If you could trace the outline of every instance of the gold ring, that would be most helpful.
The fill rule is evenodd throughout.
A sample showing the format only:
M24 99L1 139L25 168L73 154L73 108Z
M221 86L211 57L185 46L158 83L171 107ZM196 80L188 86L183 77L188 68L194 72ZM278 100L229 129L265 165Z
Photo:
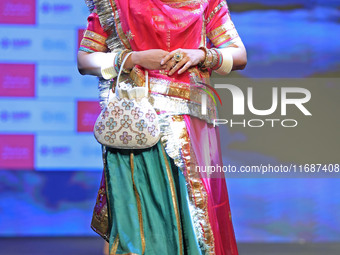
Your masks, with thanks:
M168 75L169 71L163 70L159 70L159 73L164 75Z
M183 58L183 53L181 52L176 52L174 56L175 57L173 57L176 62L180 62Z

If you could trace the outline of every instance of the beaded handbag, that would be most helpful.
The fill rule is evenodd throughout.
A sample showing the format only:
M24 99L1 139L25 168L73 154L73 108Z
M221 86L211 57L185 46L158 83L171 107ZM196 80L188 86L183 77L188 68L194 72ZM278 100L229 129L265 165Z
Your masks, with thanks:
M113 93L110 88L108 101L107 102L97 119L94 128L94 135L98 142L107 147L122 149L143 149L151 147L159 141L160 137L160 130L157 117L157 114L148 100L148 73L146 70L145 79L145 87L138 87L130 88L123 83L119 83L119 79L125 62L130 54L129 52L123 61L117 78L116 93Z

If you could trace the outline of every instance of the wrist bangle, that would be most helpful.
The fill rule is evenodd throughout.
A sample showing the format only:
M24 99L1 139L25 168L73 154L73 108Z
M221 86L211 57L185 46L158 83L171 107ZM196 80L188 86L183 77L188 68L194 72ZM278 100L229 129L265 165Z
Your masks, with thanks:
M120 66L119 63L119 59L120 53L121 52L117 53L114 59L114 68L117 74L119 73Z
M212 69L214 69L218 62L218 55L217 51L213 50L215 49L210 49L210 50L212 54L212 61L210 67Z
M207 61L206 60L208 55L208 50L205 46L201 46L200 48L199 46L199 49L204 51L205 55L205 56L204 60L199 63L198 66L203 69L207 67L203 64Z
M212 69L215 70L219 69L221 67L223 60L222 54L221 53L218 49L214 48L212 50L214 51L215 55L215 60L212 66Z
M206 69L207 68L215 69L215 66L217 66L220 60L219 52L214 49L208 49L205 47L201 47L198 49L201 49L206 53L204 61L199 64L199 67Z
M214 71L217 72L219 74L224 75L229 74L231 72L233 65L233 59L232 55L228 52L224 51L221 50L221 55L223 59L222 62L221 66L217 69Z
M117 56L117 53L115 52L109 52L111 53L107 53L100 57L102 58L100 62L101 62L101 74L104 79L109 80L117 76L117 74L115 66L115 60Z
M128 49L126 49L122 51L121 52L119 55L118 65L121 66L122 61L123 59L126 55L127 54L132 51ZM126 73L130 73L131 70L123 68L123 72Z
M213 62L213 57L212 53L210 49L207 50L207 55L205 60L204 65L206 68L211 68L212 60Z

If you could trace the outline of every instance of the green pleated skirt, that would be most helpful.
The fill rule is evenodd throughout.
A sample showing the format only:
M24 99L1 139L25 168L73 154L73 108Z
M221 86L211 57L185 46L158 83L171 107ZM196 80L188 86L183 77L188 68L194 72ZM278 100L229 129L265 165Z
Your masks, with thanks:
M160 142L151 148L142 150L125 150L107 149L104 156L106 160L105 174L110 235L109 234L110 254L168 255L186 254L190 255L203 254L197 241L189 208L187 187L184 175L167 154Z

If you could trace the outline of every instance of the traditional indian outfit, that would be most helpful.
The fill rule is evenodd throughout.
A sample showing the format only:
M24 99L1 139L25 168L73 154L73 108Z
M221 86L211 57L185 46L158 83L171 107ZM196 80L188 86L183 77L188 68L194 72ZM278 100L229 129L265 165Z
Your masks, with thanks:
M237 255L238 253L231 217L227 190L224 174L214 177L195 171L195 166L223 165L222 160L218 129L211 124L216 115L216 107L212 98L208 97L206 115L201 112L202 94L206 93L199 81L209 85L210 70L202 69L195 66L180 75L176 73L170 76L159 70L148 70L150 89L149 100L157 111L161 132L161 139L154 147L141 150L120 150L103 147L104 172L92 218L92 228L110 244L110 254L170 254L186 254L191 255L200 254ZM125 49L140 51L151 49L162 49L170 52L178 48L197 49L201 46L220 48L231 47L239 37L230 17L226 2L222 0L171 0L167 1L155 0L86 0L91 13L88 18L88 26L81 43L80 50L88 52L112 52ZM136 66L123 78L133 86L143 86L145 82L145 70L140 66ZM101 105L107 100L109 88L115 84L115 78L108 80L99 78L99 86Z

